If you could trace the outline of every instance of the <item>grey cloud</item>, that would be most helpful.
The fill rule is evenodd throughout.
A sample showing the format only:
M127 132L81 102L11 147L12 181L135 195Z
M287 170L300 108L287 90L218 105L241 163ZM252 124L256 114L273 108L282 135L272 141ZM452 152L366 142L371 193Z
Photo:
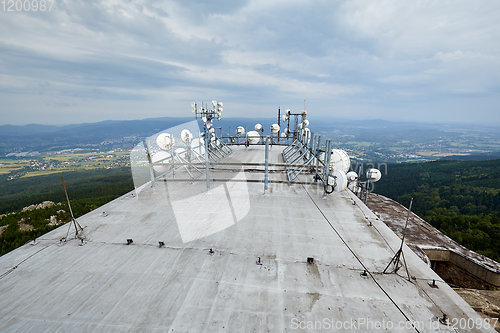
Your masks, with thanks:
M95 120L121 118L127 102L134 102L126 114L132 118L134 108L142 109L137 118L156 116L165 104L188 107L190 101L205 98L225 99L234 110L225 109L233 116L245 115L250 105L257 105L260 111L282 103L300 104L304 97L321 113L334 109L361 115L414 120L433 117L444 122L454 109L453 116L464 121L475 121L478 114L498 122L500 75L500 45L496 41L500 28L497 16L500 4L495 0L420 3L392 0L372 2L354 0L337 2L289 0L278 1L123 1L57 1L52 13L31 13L2 14L0 44L0 90L1 112L19 111L18 121L23 121L22 112L45 105L46 114L39 118L59 120L64 110L74 109L81 113L87 108ZM17 121L11 114L9 121Z

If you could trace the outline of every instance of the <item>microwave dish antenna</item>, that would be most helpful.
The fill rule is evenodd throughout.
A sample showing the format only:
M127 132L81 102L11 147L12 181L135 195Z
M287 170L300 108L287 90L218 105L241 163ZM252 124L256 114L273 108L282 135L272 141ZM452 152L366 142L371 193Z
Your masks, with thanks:
M333 186L333 190L336 192L342 192L346 190L348 182L346 174L342 171L338 170L334 170L334 171L328 178L328 184L332 186Z
M338 149L332 149L331 153L330 164L330 168L333 170L343 171L345 175L349 170L350 168L350 159L348 155L344 150Z
M162 133L158 135L156 139L156 143L160 149L164 150L168 150L175 144L175 140L173 136L171 134L167 133Z
M180 137L181 135L181 139L185 144L189 144L191 141L193 137L193 134L187 129L183 129L181 132Z
M254 145L259 143L261 138L260 134L256 131L249 131L247 134L247 140L248 144L250 144Z
M357 180L359 178L358 174L354 171L351 171L346 174L348 175L346 175L349 182L353 182Z
M370 168L372 169L367 170L366 174L366 178L371 182L376 182L380 180L381 178L381 174L380 170L374 168Z

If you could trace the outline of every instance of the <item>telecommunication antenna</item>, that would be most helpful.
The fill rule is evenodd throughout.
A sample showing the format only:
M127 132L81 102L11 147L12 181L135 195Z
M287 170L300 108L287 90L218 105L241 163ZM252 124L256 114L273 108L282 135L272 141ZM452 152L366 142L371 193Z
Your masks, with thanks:
M411 198L408 210L405 226L403 232L403 234L400 247L387 266L384 270L383 273L385 274L392 263L394 263L394 268L393 272L395 273L399 270L399 266L402 256L404 265L407 275L409 281L411 281L403 250L404 241L405 241L406 232L408 224L412 206L413 198Z
M83 237L79 234L84 230L81 226L77 221L74 216L70 202L66 187L64 181L63 177L61 174L61 179L63 186L68 205L70 212L73 224L75 228L75 238L79 238L83 243L83 241L85 237ZM66 241L68 237L71 226L71 223L66 236L63 241Z
M212 138L213 136L216 140L215 135L215 131L212 127L214 119L220 120L222 119L223 103L212 99L212 107L210 110L207 105L203 106L203 102L201 108L194 102L192 104L192 111L195 115L196 120L199 116L204 124L203 133L201 134L203 138L205 147L205 168L206 184L208 190L210 187L210 170L209 172L210 164L209 157L212 150Z

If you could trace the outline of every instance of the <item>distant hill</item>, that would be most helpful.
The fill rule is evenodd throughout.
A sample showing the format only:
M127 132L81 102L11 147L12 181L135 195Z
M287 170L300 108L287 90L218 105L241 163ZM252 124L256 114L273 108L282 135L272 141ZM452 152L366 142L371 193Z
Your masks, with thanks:
M150 118L152 119L120 121L106 121L94 123L89 123L58 126L36 125L28 125L22 126L6 125L0 126L0 154L4 154L12 152L31 151L42 151L83 147L102 144L122 142L125 147L132 147L138 139L144 137L154 134L154 133L187 121L191 121L193 118Z
M345 149L360 161L401 162L437 160L452 155L454 159L469 159L480 160L500 157L500 128L486 126L455 124L438 124L395 122L380 120L350 120L309 116L311 132L321 134L324 140L329 137L336 148ZM93 150L130 149L142 139L153 134L184 122L194 121L193 117L179 118L164 117L139 120L115 121L108 121L60 126L38 125L28 125L22 126L6 125L0 126L0 157L10 153L33 152L49 152L58 150L79 148ZM237 126L244 126L247 131L252 130L257 122L262 124L266 134L269 134L269 127L278 120L274 118L225 118L221 121L215 122L214 127L222 127L224 135L234 134ZM281 123L282 128L286 127L286 123ZM292 118L291 127L295 124Z

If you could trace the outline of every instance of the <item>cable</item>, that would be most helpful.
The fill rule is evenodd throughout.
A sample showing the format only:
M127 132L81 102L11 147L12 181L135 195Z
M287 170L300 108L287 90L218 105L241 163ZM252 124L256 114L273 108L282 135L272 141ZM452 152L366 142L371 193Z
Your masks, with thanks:
M40 252L55 244L51 244L37 251L26 258L14 266L4 273L0 275L0 279L2 279L16 269L20 265Z
M396 307L405 318L409 322L410 322L412 326L416 332L421 333L414 324L404 312L391 297L385 290L377 281L373 275L363 263L360 259L343 238L335 228L326 216L307 190L303 184L302 186L313 203L321 214L328 223L332 229L337 235L352 254L366 271L375 283L389 299Z

